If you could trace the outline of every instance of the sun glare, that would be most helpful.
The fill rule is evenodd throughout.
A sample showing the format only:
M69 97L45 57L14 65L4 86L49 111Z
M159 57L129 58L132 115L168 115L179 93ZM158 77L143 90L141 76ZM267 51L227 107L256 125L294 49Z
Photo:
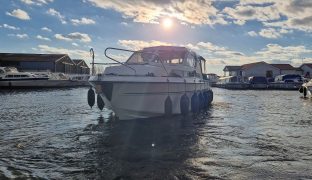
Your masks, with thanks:
M173 23L172 19L169 18L165 18L162 22L163 27L166 29L171 29L173 25Z

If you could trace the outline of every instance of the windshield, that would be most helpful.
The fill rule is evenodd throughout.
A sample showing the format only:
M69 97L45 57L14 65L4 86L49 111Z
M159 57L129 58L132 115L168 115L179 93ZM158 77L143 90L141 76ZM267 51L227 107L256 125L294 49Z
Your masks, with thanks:
M151 52L141 52L143 51L138 52L134 52L129 59L128 58L127 64L139 64L153 62L158 63L161 59L164 63L173 64L182 64L186 52L178 51L168 51L160 50L155 53Z
M18 72L16 68L12 67L6 67L3 69L7 72Z

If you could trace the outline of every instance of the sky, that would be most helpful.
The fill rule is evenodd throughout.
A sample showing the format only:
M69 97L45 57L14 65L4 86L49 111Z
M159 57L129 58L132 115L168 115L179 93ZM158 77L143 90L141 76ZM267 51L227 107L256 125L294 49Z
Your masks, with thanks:
M95 50L95 62L110 62L104 55L105 48L114 47L138 50L148 46L167 45L184 46L190 48L207 60L207 72L222 75L224 66L229 65L238 65L262 61L269 63L288 63L298 67L302 63L312 63L312 0L225 0L221 1L213 0L134 0L130 1L122 0L0 0L0 52L27 53L64 53L69 54L71 58L85 59L90 64L91 58L89 51L91 47Z

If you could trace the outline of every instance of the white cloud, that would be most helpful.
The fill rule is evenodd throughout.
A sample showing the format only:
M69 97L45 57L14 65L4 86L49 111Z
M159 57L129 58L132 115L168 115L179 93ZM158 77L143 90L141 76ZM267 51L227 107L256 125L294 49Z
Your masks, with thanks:
M78 44L73 42L72 45L78 47L79 45Z
M67 35L68 37L74 40L78 40L82 42L90 42L92 41L89 35L84 33L74 32L75 33L71 33Z
M51 41L50 38L44 37L40 35L37 35L36 38L41 40L50 41Z
M44 4L47 4L53 2L53 0L22 0L20 1L28 5L36 5L40 6Z
M72 41L72 39L66 37L61 34L55 34L55 38L59 40L70 41Z
M277 20L281 18L280 13L277 11L275 6L265 6L263 7L246 5L246 6L239 5L233 8L229 7L224 8L223 12L228 15L229 18L234 19L234 24L236 21L236 24L243 25L246 21L253 20L264 21L264 22L268 21Z
M69 49L57 47L53 47L46 45L38 45L37 49L43 53L63 54L68 54L70 57L75 58L89 59L90 57L89 51L87 51L76 49Z
M50 8L46 13L52 16L54 16L58 18L61 22L63 24L67 24L66 19L65 21L65 16L64 16L59 12L52 8Z
M52 30L50 28L46 27L42 27L41 30L43 31L52 32Z
M259 35L254 31L250 31L247 33L248 35L254 37Z
M118 12L122 13L124 18L131 18L134 22L149 23L158 23L164 17L169 17L174 18L186 23L198 25L203 24L207 24L211 25L216 24L227 24L222 15L218 13L218 9L214 7L212 1L208 0L196 0L174 1L146 1L142 0L130 1L116 0L112 1L94 0L88 0L94 6L106 9L112 9Z
M124 26L128 26L128 23L126 22L121 22L120 24Z
M74 32L67 35L57 34L55 34L55 38L61 40L70 41L75 40L79 40L79 41L87 43L92 41L92 40L88 34L78 32Z
M284 47L280 45L276 44L267 44L266 47L255 53L255 54L264 59L269 60L279 60L283 61L290 60L294 58L298 58L302 56L303 54L310 53L312 52L312 50L308 49L304 46L288 46Z
M262 29L259 33L259 35L263 37L268 38L274 39L282 37L282 34L286 34L294 32L292 30L282 29L266 28L267 29Z
M20 39L27 39L30 37L26 34L7 34L9 35L7 36L16 37Z
M300 30L301 31L312 32L312 1L306 0L245 0L241 0L236 6L232 7L228 7L224 8L223 12L228 18L232 19L235 24L240 24L236 22L242 21L240 22L255 20L261 22L268 27L274 27L284 29Z
M6 15L10 16L15 17L22 20L30 20L30 17L27 12L20 9L16 9L11 12L6 12Z
M138 50L142 49L146 47L153 46L167 46L174 45L174 44L158 41L152 40L154 41L146 42L148 41L132 40L118 40L118 44L128 49L133 50Z
M8 29L15 30L19 30L20 28L6 24L3 24L3 27Z
M71 19L72 24L75 25L87 25L93 24L97 23L93 20L88 18L83 17L80 19Z
M267 38L275 39L281 37L281 34L274 29L272 28L268 28L266 29L262 29L259 33L260 36Z

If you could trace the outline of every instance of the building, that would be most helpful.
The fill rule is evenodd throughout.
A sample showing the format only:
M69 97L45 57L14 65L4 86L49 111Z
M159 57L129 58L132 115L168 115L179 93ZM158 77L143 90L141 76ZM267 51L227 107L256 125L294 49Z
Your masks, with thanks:
M224 70L223 68L224 74L224 76L237 76L242 75L241 66L225 66Z
M90 69L84 60L80 59L73 59L73 62L77 65L75 66L76 68L76 72L74 73L79 74L90 74Z
M243 78L244 77L259 76L261 76L269 78L273 78L278 75L280 75L280 69L265 62L262 61L260 62L253 63L241 65L243 73L242 71Z
M302 75L307 78L311 78L312 74L312 63L305 63L301 65L300 68L302 71Z
M248 80L248 77L255 76L260 76L270 78L274 78L279 75L288 74L297 74L302 75L302 71L301 70L302 68L296 68L292 66L289 64L269 64L265 62L262 61L260 62L245 64L241 66L227 66L223 69L224 73L224 76L237 76L237 81L239 82ZM305 64L304 68L305 68L306 72L310 73L311 75L312 71L312 63L310 67L309 64Z
M0 66L10 66L15 67L20 71L43 71L56 72L70 74L75 74L77 73L77 64L66 54L34 54L12 53L0 53ZM88 69L86 64L80 62L78 65ZM78 71L79 72L84 72L88 70L86 70L82 71L80 67Z
M293 65L287 64L269 64L279 69L280 71L279 75L280 73L280 75L285 74L301 74L301 70L292 66Z

